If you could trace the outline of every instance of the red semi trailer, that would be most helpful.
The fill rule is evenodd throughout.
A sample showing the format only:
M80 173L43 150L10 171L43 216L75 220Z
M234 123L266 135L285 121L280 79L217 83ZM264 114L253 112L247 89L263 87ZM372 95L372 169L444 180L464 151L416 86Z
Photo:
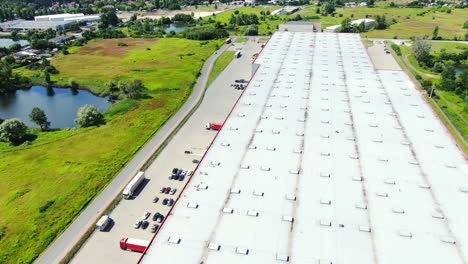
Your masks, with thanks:
M148 246L149 245L149 241L131 238L122 238L120 241L120 248L124 250L129 250L139 252L144 252Z
M220 130L222 126L222 124L220 123L207 123L205 126L207 130Z

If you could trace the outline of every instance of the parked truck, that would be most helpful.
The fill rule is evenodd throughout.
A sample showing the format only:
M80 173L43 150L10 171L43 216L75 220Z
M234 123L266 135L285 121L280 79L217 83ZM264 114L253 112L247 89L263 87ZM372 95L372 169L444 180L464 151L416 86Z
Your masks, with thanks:
M98 229L100 231L104 231L105 229L112 220L108 215L103 215L96 224L96 229Z
M234 58L240 58L241 56L241 52L239 51L237 51L234 56Z
M233 41L232 40L231 38L228 38L225 40L225 44L229 44Z
M209 130L220 130L222 126L222 124L220 123L207 123L205 126L206 129Z
M123 192L123 198L125 199L129 199L133 196L134 192L145 178L145 174L143 171L139 171L136 175L129 183L125 188Z
M123 250L127 250L139 252L144 252L148 246L149 245L149 241L131 238L127 238L125 237L120 240L120 248Z

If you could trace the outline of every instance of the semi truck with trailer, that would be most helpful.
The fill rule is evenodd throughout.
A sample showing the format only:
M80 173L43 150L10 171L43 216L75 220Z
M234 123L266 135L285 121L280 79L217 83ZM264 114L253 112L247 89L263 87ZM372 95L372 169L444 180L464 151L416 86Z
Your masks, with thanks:
M209 130L220 130L222 126L222 124L220 123L207 123L205 126L206 129Z
M129 199L133 196L134 192L143 181L145 178L145 174L143 171L139 171L135 176L128 184L125 188L123 192L123 198L125 199Z
M138 239L123 237L120 241L120 248L123 250L128 250L132 251L141 252L141 253L145 251L149 244L149 241Z

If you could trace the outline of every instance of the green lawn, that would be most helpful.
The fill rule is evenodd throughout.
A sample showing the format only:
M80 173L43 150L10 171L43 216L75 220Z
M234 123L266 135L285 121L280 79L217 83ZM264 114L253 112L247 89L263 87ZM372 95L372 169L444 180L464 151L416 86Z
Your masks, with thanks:
M433 53L437 53L444 49L448 52L451 53L460 53L464 51L466 49L468 49L468 44L461 43L447 42L443 42L433 41L432 44L432 51Z
M435 99L439 105L447 115L463 136L465 140L468 138L468 111L464 111L467 105L464 100L452 92L437 90Z
M468 16L468 9L455 9L449 14L442 12L434 11L437 9L417 8L369 8L365 7L351 8L336 8L336 16L321 16L315 12L318 6L310 5L297 13L304 17L318 16L320 19L309 19L312 20L321 20L323 29L329 26L339 24L346 18L357 19L368 17L374 19L378 15L385 15L388 22L395 18L398 23L391 25L387 30L374 30L360 34L362 37L377 38L391 38L395 37L402 38L409 38L412 36L427 35L431 36L435 26L439 25L439 36L451 39L455 36L460 37L462 40L467 32L463 27L463 24L466 19L461 19ZM416 15L427 10L431 11L422 16Z
M235 43L244 43L248 41L248 38L246 37L238 37L237 39L236 37Z
M74 78L81 84L86 84L95 93L103 90L102 84L111 78L118 77L123 80L141 78L149 89L149 98L141 100L126 100L113 105L106 113L107 124L100 127L44 132L32 131L38 137L28 146L13 147L0 141L0 215L0 263L31 263L78 214L109 182L134 154L182 104L189 94L205 59L213 53L220 41L204 42L179 39L162 39L158 40L145 40L139 45L120 53L118 57L106 56L109 51L116 52L114 45L102 46L106 41L98 41L82 48L70 55L53 58L52 63L62 73L55 80ZM95 67L94 72L88 63Z
M230 63L234 58L234 53L235 55L236 51L232 51L226 50L217 58L209 75L207 83L207 88L218 76Z

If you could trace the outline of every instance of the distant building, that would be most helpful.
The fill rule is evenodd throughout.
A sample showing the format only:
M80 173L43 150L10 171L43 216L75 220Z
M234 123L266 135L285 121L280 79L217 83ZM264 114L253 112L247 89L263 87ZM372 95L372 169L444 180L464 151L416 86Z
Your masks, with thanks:
M10 31L15 30L19 31L28 30L45 30L50 29L59 30L67 28L70 25L77 22L71 21L41 21L19 20L15 20L13 21L9 21L1 23L0 24L0 28L5 31Z
M82 13L74 14L70 14L67 13L63 14L57 14L51 15L35 16L34 19L36 21L64 21L68 18L73 18L82 17L85 15Z
M363 22L364 22L366 29L372 29L375 24L375 20L373 19L364 18L362 19L353 20L351 23L353 25L359 25ZM341 24L337 24L339 25L330 26L325 29L325 32L337 32L340 30L341 26Z
M61 35L57 36L48 40L50 42L57 44L61 44L73 39L74 39L74 36L72 35Z
M321 30L321 22L317 21L309 21L311 22L305 21L290 21L286 23L279 25L279 31L301 32L320 32Z
M299 7L295 6L288 6L281 8L273 11L272 10L271 15L285 15L293 13L300 9Z

